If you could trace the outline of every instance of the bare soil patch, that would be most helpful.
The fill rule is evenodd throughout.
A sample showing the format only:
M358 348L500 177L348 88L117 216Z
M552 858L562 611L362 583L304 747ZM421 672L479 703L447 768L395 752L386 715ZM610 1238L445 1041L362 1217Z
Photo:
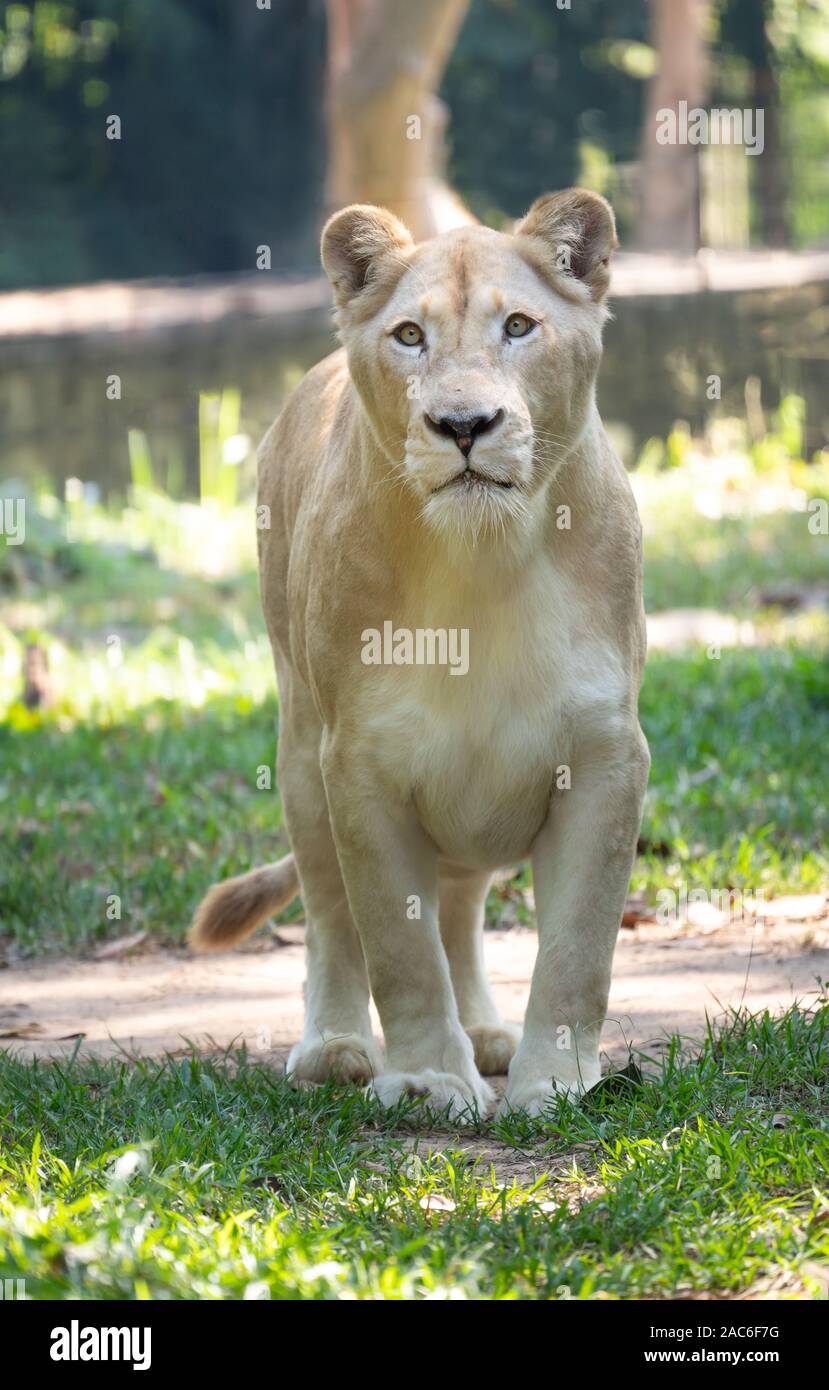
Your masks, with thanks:
M302 926L280 927L274 938L259 937L251 947L219 956L193 957L184 950L158 949L145 940L127 954L28 962L0 970L0 1045L27 1057L57 1055L78 1047L82 1053L109 1056L124 1052L154 1055L246 1045L251 1054L281 1062L301 1030L304 958ZM693 1041L704 1033L707 1018L742 1004L753 1010L784 1008L796 999L811 999L829 977L829 917L806 923L783 922L757 929L741 924L710 930L646 923L621 931L603 1047L608 1066L624 1065L631 1046L656 1056L674 1031ZM536 951L536 933L523 928L486 932L488 970L505 1019L520 1023L523 1018Z

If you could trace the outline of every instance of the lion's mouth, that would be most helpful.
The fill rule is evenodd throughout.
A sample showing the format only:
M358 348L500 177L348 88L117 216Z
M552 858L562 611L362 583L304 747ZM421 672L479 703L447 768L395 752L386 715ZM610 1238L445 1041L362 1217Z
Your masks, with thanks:
M462 488L470 490L493 486L508 490L514 486L512 482L495 478L467 466L445 482L433 490L433 496L449 488Z

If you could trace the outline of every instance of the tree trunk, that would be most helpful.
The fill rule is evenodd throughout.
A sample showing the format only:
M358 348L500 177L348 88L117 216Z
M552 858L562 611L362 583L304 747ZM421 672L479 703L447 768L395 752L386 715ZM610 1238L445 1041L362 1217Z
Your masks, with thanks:
M445 110L436 93L470 0L327 0L329 63L328 129L329 135L327 199L330 211L351 202L374 203L391 209L420 240L474 219L443 180Z
M689 109L704 105L707 91L707 70L705 36L710 0L651 0L650 40L658 55L658 69L649 86L642 143L640 219L637 240L642 249L692 255L700 245L700 215L699 147L691 144L660 144L656 138L659 125L658 113L666 108L677 112L679 100L687 101Z
M790 241L785 196L785 178L781 141L780 118L781 105L778 77L774 62L774 57L766 26L771 16L771 7L767 0L756 5L752 15L758 31L756 40L757 58L753 68L753 99L755 108L764 111L764 153L751 162L756 164L757 191L763 237L767 245L774 247L787 247Z

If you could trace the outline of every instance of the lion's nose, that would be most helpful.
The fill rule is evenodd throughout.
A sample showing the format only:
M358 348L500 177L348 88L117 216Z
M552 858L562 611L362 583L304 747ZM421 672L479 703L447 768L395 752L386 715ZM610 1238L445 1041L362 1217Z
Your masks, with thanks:
M502 419L505 412L500 408L491 414L473 416L457 414L434 417L427 412L425 416L428 426L437 432L453 437L459 449L465 458L469 455L476 439L481 435L494 429Z

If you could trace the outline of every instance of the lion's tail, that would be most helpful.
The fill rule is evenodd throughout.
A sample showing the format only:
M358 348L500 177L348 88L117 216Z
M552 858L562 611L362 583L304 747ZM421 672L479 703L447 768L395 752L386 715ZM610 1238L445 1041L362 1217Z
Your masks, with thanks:
M213 885L197 909L188 936L189 945L193 950L201 952L226 949L244 939L271 916L286 906L299 892L300 887L294 856L290 854L279 861Z

